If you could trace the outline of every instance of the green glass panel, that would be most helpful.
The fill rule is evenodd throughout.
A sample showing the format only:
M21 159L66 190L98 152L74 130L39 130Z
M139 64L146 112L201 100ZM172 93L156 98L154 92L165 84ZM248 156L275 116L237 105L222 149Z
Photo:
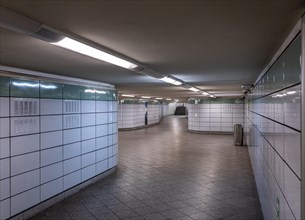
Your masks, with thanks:
M210 104L222 104L222 100L220 99L219 99L215 98L217 99L212 99L210 100Z
M106 90L100 89L96 89L96 93L95 96L96 100L100 101L104 101L108 100L108 91Z
M275 62L274 67L274 72L275 70L274 75L275 76L274 83L274 89L275 91L278 90L282 89L284 86L284 73L283 60L283 56L280 56L278 60Z
M82 86L81 88L81 86L65 84L63 87L63 98L66 99L79 99L77 100L81 99Z
M43 98L58 99L62 99L63 93L63 85L58 83L48 82L44 81L40 81L40 97Z
M113 101L117 101L117 99L118 95L116 90L112 91L112 99Z
M198 103L199 104L210 104L210 99L200 99Z
M95 88L87 87L81 87L81 99L86 100L95 100L96 98L96 90ZM100 92L99 90L98 92Z
M10 78L6 77L4 77L0 76L0 96L9 96L10 82Z
M301 66L300 62L301 50L301 37L299 36L285 51L283 55L284 65L284 86L287 87L294 84L301 82Z
M38 98L39 96L39 81L31 80L27 80L21 79L11 78L11 84L10 91L11 96L16 97L25 97Z

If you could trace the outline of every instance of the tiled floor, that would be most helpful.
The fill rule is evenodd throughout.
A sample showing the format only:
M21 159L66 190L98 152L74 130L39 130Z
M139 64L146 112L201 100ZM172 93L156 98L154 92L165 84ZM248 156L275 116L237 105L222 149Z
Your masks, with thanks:
M143 219L159 220L166 219L180 220L197 219L221 219L234 220L263 219L247 150L245 147L233 147L231 135L210 135L187 133L187 118L170 116L163 119L160 125L140 130L119 132L120 159L118 169L115 173L75 195L59 203L36 216L31 219L82 219L86 220L97 219L107 220L126 219L134 220Z

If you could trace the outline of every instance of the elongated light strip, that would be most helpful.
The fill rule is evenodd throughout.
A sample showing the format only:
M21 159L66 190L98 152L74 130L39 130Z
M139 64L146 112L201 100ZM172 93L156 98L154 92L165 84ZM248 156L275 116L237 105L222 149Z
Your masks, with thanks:
M134 95L124 94L120 95L123 97L136 97Z
M154 99L161 100L164 98L158 97Z
M141 96L141 98L148 99L152 98L149 96Z
M201 91L199 89L192 87L188 89L195 92Z
M169 77L165 77L161 78L162 81L176 85L182 85L182 82L176 80Z
M100 60L119 66L128 69L133 69L137 67L137 65L117 57L97 49L77 41L67 37L65 37L65 38L58 42L51 44L65 48L84 55Z

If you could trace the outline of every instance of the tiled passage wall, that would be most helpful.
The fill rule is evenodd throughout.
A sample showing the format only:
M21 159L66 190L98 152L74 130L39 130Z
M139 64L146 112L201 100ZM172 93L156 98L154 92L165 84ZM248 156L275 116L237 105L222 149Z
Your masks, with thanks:
M300 65L301 45L301 38L297 37L283 53L256 85L252 93L248 95L246 103L246 133L250 156L265 219L300 219L301 196L301 131L300 127L301 119L300 107L301 93L301 81L300 77L301 71Z
M145 104L143 103L132 104L128 104L120 103L118 106L118 127L121 128L134 128L138 127L145 126L145 115L146 111Z
M217 132L233 132L233 128L235 124L243 124L244 111L244 107L243 100L227 99L202 99L200 100L191 100L188 105L188 129L195 131L201 131L208 132L206 131Z
M104 90L73 85L6 77L0 76L0 186L0 218L5 219L15 215L43 201L114 167L117 163L118 146L117 141L117 113L116 92L112 90Z
M161 120L162 116L162 105L160 104L149 104L147 105L148 121L148 125L157 123Z
M124 101L126 102L121 102L118 106L118 127L123 129L130 128L135 128L145 126L145 115L147 111L147 121L148 125L155 124L153 123L157 123L161 120L162 114L162 105L160 104L155 104L147 103L147 107L145 107L145 103L141 102L130 102Z

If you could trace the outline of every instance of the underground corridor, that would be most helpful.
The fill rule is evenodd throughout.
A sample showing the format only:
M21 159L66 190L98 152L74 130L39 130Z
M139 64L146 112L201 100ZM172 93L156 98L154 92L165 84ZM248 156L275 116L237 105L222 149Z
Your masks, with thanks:
M114 173L94 184L35 216L30 220L51 219L82 219L86 220L95 219L149 219L153 220L172 219L242 219L262 219L262 215L259 202L247 148L242 146L233 146L233 135L201 134L187 132L187 118L183 116L167 116L157 125L143 129L119 132L119 161L117 169Z

